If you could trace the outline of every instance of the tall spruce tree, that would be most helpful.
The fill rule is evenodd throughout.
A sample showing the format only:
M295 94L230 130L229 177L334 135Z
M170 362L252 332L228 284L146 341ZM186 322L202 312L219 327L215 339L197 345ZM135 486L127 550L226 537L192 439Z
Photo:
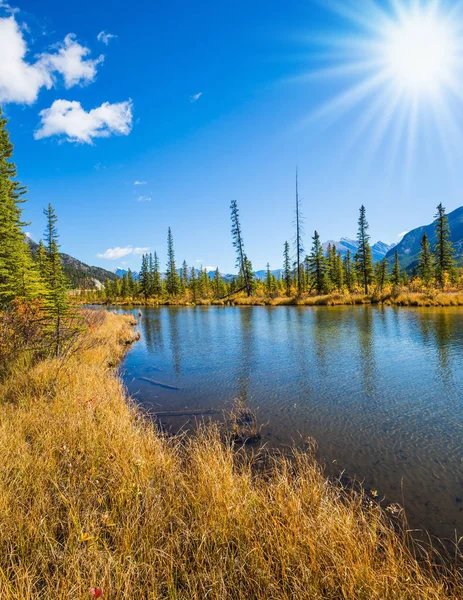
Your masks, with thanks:
M51 334L51 338L54 352L56 356L60 355L65 334L69 331L69 327L66 323L66 319L70 317L71 308L69 300L68 288L69 284L64 274L59 251L57 226L56 228L57 217L51 204L48 205L44 212L47 222L44 236L45 240L45 246L47 257L45 273L46 275L45 279L46 287L44 298L45 313L49 324L48 328Z
M182 264L181 275L181 286L183 291L185 290L188 284L188 266L185 259Z
M12 162L13 148L6 126L7 122L3 117L0 108L0 305L5 305L16 297L31 298L40 295L43 291L39 275L30 253L30 248L26 241L22 228L25 224L21 217L22 212L21 205L25 200L24 195L27 190L16 180L16 165Z
M232 226L231 230L232 234L233 244L237 254L237 258L236 265L239 271L239 276L242 280L243 286L246 290L248 297L252 295L252 288L253 272L251 263L247 257L244 248L244 242L241 229L238 206L236 200L232 200L230 208L231 212L231 216Z
M433 279L433 258L428 237L425 230L421 242L421 248L419 256L418 268L418 272L423 282L426 286L430 285Z
M326 261L319 235L316 230L312 239L313 241L312 247L309 256L309 266L313 283L314 286L318 294L322 294L324 290L325 286Z
M372 282L373 278L373 266L371 248L369 243L370 237L368 233L369 226L366 217L366 208L362 205L360 209L360 214L358 224L359 228L358 229L357 239L359 244L356 259L359 279L363 286L365 294L368 294L369 290L369 286Z
M450 236L451 234L445 209L441 202L437 208L437 212L435 216L435 230L436 240L433 251L435 270L435 275L437 282L441 288L444 288L448 279L453 279L455 272L455 262L454 257L455 251Z
M383 260L377 262L375 266L375 277L376 287L379 293L383 291L388 281L388 263L386 258L381 259Z
M160 270L160 265L158 256L155 251L153 261L152 284L152 292L154 296L162 296L162 280Z
M176 267L174 245L172 232L170 227L168 228L167 247L167 252L168 256L166 268L166 273L165 280L166 290L169 295L174 296L178 295L180 291L180 278Z
M140 290L146 301L150 295L151 281L150 283L149 260L148 255L143 254L142 257L142 261L139 276L139 280Z
M291 270L290 247L288 242L286 241L284 245L284 249L283 278L285 286L285 291L287 296L290 296L291 292L292 280Z

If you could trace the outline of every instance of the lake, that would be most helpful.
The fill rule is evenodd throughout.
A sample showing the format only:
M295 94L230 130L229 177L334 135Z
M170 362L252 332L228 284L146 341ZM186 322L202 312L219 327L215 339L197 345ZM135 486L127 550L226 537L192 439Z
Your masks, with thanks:
M240 398L256 411L262 425L262 440L272 447L299 445L309 436L317 441L320 458L332 476L342 471L363 481L366 487L375 489L390 502L404 504L411 527L428 530L433 535L454 538L455 529L463 535L463 309L451 308L302 307L164 307L143 309L139 322L141 339L128 353L123 366L124 379L130 394L144 406L155 412L194 410L200 413L212 409L221 417L223 409L230 409L235 398ZM174 430L189 426L187 417L162 417L166 426ZM138 315L138 309L117 311Z

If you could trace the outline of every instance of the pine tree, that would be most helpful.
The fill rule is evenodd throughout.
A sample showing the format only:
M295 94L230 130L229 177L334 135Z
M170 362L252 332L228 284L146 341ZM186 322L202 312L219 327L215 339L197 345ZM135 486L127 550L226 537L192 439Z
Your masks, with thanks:
M196 302L197 300L197 280L196 271L194 267L191 267L189 286L193 296L193 301Z
M127 273L123 273L122 281L121 286L121 297L124 299L129 297L130 293L128 279L128 275Z
M394 258L394 263L391 275L391 281L392 285L396 288L400 285L401 281L401 274L399 258L399 254L397 250L396 250Z
M153 264L152 285L152 292L154 296L162 296L162 280L161 276L160 269L159 259L156 252L154 254Z
M347 250L343 263L345 279L345 284L349 292L353 292L355 288L356 282L356 272L354 267L352 263L352 259L350 250Z
M421 278L426 286L428 286L431 284L433 277L433 258L430 246L428 236L425 230L421 242L421 250L419 256L418 271Z
M32 259L29 246L25 240L22 228L26 223L22 222L21 217L22 210L20 206L25 201L23 197L26 191L16 179L16 167L11 160L13 152L13 146L10 141L6 125L7 121L3 118L0 108L0 305L8 303L16 297L28 299L39 296L43 291L38 272Z
M237 258L236 265L239 271L239 276L243 282L243 286L246 290L248 297L252 295L252 283L254 274L253 274L251 262L250 262L245 253L244 244L239 217L239 210L236 200L232 200L230 208L231 210L232 231L233 245L237 254Z
M335 286L338 291L342 291L344 287L344 267L341 255L336 252L335 255L334 276L334 280Z
M289 243L286 241L284 245L284 255L283 274L283 278L285 286L286 295L290 297L291 293L292 280L291 271L290 250Z
M435 216L435 228L436 242L433 250L436 280L441 288L445 287L447 278L453 279L455 273L454 248L450 236L451 234L445 209L441 202L437 208L437 213Z
M182 264L181 277L181 286L183 291L185 290L188 284L188 266L185 259Z
M311 252L309 256L309 266L313 282L314 285L318 294L322 294L324 290L325 286L326 261L319 235L317 231L314 231L313 242Z
M52 342L55 356L59 356L61 352L63 340L65 333L70 331L66 325L65 320L71 316L71 309L69 300L68 289L69 285L64 273L59 252L58 238L58 234L56 226L57 217L50 203L44 211L47 221L45 236L47 257L45 273L46 290L44 296L45 315L49 323L49 330L52 336Z
M176 268L174 246L173 238L170 226L168 229L167 246L168 257L166 269L166 290L169 295L174 296L178 295L180 291L180 278Z
M136 289L134 277L132 272L130 268L129 267L127 274L127 280L128 296L133 299Z
M144 297L146 302L148 298L150 293L150 275L149 270L148 255L142 255L142 262L139 277L140 290Z
M224 294L224 283L222 278L218 267L217 266L214 276L214 292L216 299L217 299L221 298Z
M383 291L387 283L388 279L388 263L385 257L384 259L376 263L375 268L375 278L377 289L380 293Z
M372 282L373 278L373 268L371 250L369 243L370 236L368 234L369 225L366 219L366 211L364 206L362 205L360 209L360 214L358 224L359 226L357 238L359 245L356 258L359 279L362 283L365 294L368 294L369 286Z

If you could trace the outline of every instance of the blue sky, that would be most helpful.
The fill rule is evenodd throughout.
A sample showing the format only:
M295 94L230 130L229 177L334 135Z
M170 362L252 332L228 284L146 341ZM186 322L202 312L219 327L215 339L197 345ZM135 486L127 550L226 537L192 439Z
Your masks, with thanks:
M446 114L425 104L414 127L412 151L407 125L412 113L398 109L390 122L384 124L390 90L379 88L350 102L323 110L354 84L356 69L343 68L361 52L356 41L372 35L368 27L336 9L335 1L266 0L192 3L176 0L165 2L108 0L69 2L45 0L13 3L0 9L4 29L15 43L22 39L25 55L11 57L12 69L0 71L0 102L9 122L20 178L30 189L24 217L32 224L26 228L37 241L44 227L43 208L50 201L58 214L62 250L90 264L112 269L118 266L139 268L141 249L156 250L164 263L167 226L172 227L178 261L233 270L235 259L230 237L229 200L238 199L247 251L255 268L281 267L284 240L293 238L294 174L298 164L307 246L315 228L324 240L355 236L359 205L365 203L373 241L398 242L400 233L430 221L440 200L450 211L463 204L461 177L458 172L460 145L448 114L458 111L460 100L453 94ZM370 1L363 5L347 0L343 5L357 7L357 17L374 18ZM325 76L319 69L341 66L335 76ZM391 15L389 2L375 3ZM457 3L441 1L443 12ZM454 76L461 78L459 64Z

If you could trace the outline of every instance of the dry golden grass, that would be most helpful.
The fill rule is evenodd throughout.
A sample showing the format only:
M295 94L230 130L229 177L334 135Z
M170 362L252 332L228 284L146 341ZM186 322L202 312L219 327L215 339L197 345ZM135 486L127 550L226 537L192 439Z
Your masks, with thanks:
M323 295L305 294L301 296L281 296L271 297L263 295L256 295L249 297L242 293L226 299L197 299L195 303L189 298L179 298L160 300L150 299L146 301L138 299L131 302L127 301L119 301L115 304L122 306L223 306L229 305L240 306L285 306L289 305L306 306L330 306L376 304L380 304L400 306L419 306L423 307L438 306L463 306L463 292L453 291L439 291L434 289L429 291L417 292L401 290L394 294L390 291L379 293L375 292L367 295L358 292L352 293L335 292Z
M326 479L311 453L296 453L292 459L268 458L265 469L256 468L257 459L224 443L216 429L204 429L192 437L164 438L129 404L113 366L134 336L129 318L108 313L93 331L83 336L80 349L65 360L47 360L10 378L1 388L0 453L0 599L5 600L87 599L91 587L102 587L104 599L164 599L189 600L266 599L438 600L463 597L463 586L454 573L433 571L428 562L419 566L406 548L405 538L395 533L379 507L369 506L359 494L349 494Z

